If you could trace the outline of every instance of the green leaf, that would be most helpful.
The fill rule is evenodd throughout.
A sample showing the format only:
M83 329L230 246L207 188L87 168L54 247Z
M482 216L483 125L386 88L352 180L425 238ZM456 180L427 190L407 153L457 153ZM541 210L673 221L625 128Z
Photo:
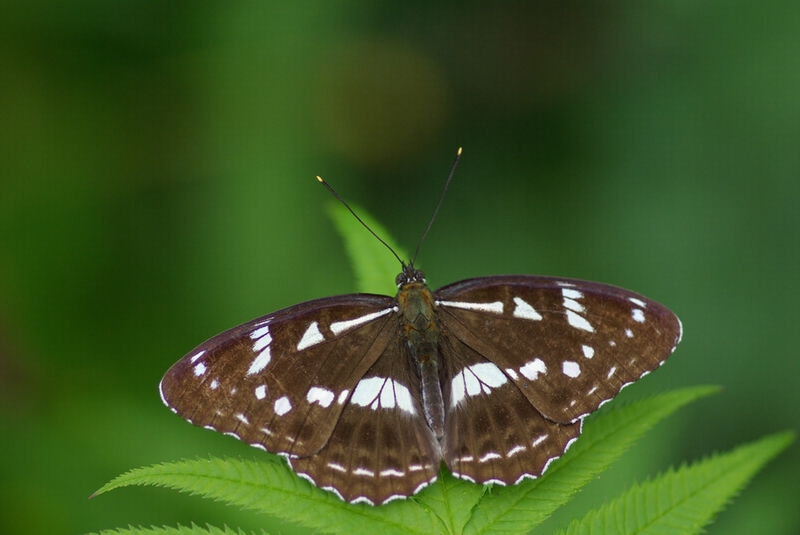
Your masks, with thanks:
M342 501L332 493L322 490L295 475L279 459L272 462L211 458L167 463L136 469L116 478L97 491L97 495L119 487L134 485L152 485L172 488L261 512L327 533L362 532L373 530L378 533L434 533L446 530L440 520L427 508L421 507L411 500L392 502L379 508L363 504L349 504Z
M583 435L564 456L553 463L541 478L507 487L494 487L491 492L485 494L468 523L464 527L464 533L526 533L551 515L554 510L568 501L578 490L604 470L619 457L645 432L651 428L659 421L686 404L719 391L714 385L681 389L641 400L599 414L586 421Z
M447 528L447 533L461 533L464 526L471 516L474 508L488 487L477 485L461 479L454 478L443 464L437 481L414 498L418 503L432 511L442 522Z
M559 530L558 535L648 534L675 535L699 533L713 518L749 481L755 473L793 441L794 433L786 432L772 435L752 443L741 446L728 453L713 456L690 466L685 466L676 471L671 470L652 481L632 487L609 503L586 514L582 519L574 521L565 529Z
M694 387L659 395L604 412L587 422L584 435L567 454L551 466L542 478L515 486L487 488L454 478L444 468L438 481L416 497L378 507L361 504L351 505L295 476L281 460L255 461L214 458L167 463L136 469L116 478L97 491L97 495L119 487L134 485L153 485L173 488L258 511L324 532L335 533L373 530L384 533L524 533L547 518L557 507L567 502L576 491L615 460L643 433L657 422L687 403L717 391L717 387Z
M339 202L330 204L329 213L339 232L342 237L356 277L358 290L362 292L393 295L398 291L394 281L400 270L397 260L386 247L377 239ZM385 228L361 208L353 205L353 208L362 220L396 252L401 259L408 259L408 254L391 237Z
M101 488L97 494L119 487L131 485L153 485L169 487L251 509L324 532L431 533L522 533L539 524L583 486L616 459L642 434L660 420L687 403L717 391L717 387L697 387L672 392L634 403L618 409L604 412L587 423L584 435L564 457L553 464L542 478L510 487L485 487L454 478L443 468L437 481L417 496L378 507L349 504L295 476L281 460L251 461L212 458L207 460L187 460L137 469L122 475ZM398 270L396 259L339 203L331 205L331 215L344 240L357 277L359 291L390 294L395 292L394 278ZM402 257L407 257L378 223L359 208L359 216Z
M106 530L102 531L97 535L245 535L245 531L235 530L225 527L221 529L209 525L207 529L194 525L190 527L185 526L171 527L152 527L148 528L136 527L121 528L113 530Z

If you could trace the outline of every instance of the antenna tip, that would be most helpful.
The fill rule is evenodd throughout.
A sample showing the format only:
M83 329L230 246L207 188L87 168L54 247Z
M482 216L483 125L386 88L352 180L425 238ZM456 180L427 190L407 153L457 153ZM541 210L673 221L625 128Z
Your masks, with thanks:
M320 176L316 176L316 178L320 183L324 183L324 181Z
M462 149L460 146L457 152L457 154L459 157L462 153Z

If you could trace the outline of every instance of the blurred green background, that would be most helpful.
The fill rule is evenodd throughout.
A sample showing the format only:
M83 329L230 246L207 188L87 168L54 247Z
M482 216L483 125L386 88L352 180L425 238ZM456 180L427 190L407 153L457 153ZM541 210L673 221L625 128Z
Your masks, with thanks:
M263 455L233 440L186 424L161 405L156 385L169 366L201 341L231 326L303 300L354 291L353 276L325 208L331 197L313 178L320 173L347 198L367 208L412 250L429 219L458 146L465 151L450 192L419 257L433 288L467 277L506 273L546 274L597 280L634 289L671 307L685 323L685 340L667 366L622 394L628 399L679 386L713 383L726 387L722 394L694 405L659 427L537 533L549 533L556 524L669 466L800 424L800 4L794 0L756 2L282 2L0 1L0 533L75 533L119 526L204 522L293 533L292 525L159 488L125 489L87 501L89 495L114 476L136 466L200 455ZM800 457L796 445L766 468L710 529L711 533L800 533Z

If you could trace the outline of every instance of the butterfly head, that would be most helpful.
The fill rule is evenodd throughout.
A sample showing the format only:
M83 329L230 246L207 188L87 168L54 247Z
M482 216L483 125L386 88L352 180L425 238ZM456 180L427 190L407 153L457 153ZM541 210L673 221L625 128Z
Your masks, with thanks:
M397 275L396 282L398 289L408 284L415 283L419 283L426 284L424 271L415 269L412 263L407 264L403 263L403 271Z

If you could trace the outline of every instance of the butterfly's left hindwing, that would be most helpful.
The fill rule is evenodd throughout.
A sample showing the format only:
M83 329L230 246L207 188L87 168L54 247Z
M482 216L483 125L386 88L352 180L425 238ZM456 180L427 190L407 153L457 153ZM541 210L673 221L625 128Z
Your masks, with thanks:
M306 302L257 319L225 332L203 343L173 366L162 379L160 390L165 404L191 423L233 435L250 444L289 456L313 455L326 444L353 390L364 374L378 359L396 333L396 321L387 325L394 317L392 299L384 296L355 294Z
M565 425L547 420L526 398L514 382L493 363L454 336L446 336L442 348L448 370L446 375L453 378L445 383L446 419L446 430L442 443L442 456L453 475L478 483L515 484L526 478L535 478L542 474L551 461L559 457L580 434L581 422Z

